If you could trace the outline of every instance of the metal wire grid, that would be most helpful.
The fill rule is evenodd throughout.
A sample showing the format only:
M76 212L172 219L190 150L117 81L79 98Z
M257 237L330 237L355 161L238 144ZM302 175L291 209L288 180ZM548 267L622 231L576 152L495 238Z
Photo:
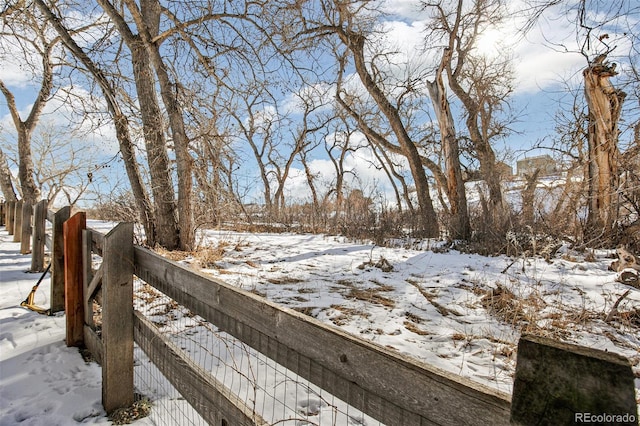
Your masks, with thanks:
M158 327L158 331L182 349L196 363L241 399L260 418L270 425L322 426L361 425L377 425L381 424L255 350L232 336L220 331L214 326L148 285L136 280L134 306ZM135 386L138 393L150 399L154 406L150 419L156 424L197 425L207 424L184 399L150 361L140 349L135 347Z

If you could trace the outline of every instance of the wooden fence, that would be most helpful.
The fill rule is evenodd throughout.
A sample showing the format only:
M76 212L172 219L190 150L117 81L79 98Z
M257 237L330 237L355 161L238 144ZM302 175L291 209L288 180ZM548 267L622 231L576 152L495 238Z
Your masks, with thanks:
M133 343L134 339L161 371L201 415L212 424L255 425L252 411L191 362L158 332L155 326L132 308L133 274L214 325L352 406L388 425L420 425L427 421L443 424L466 424L480 418L497 425L509 423L509 397L453 375L434 369L391 351L357 338L295 311L280 307L253 294L205 276L164 258L145 248L133 245L133 230L131 224L121 224L105 235L87 229L79 240L77 229L83 228L83 219L77 213L65 225L65 234L75 239L64 241L66 245L81 243L83 248L66 251L82 252L82 265L66 265L77 270L68 274L78 277L77 285L67 282L68 300L70 287L83 290L84 296L71 296L73 300L82 298L82 308L68 305L78 316L69 322L73 329L66 339L76 345L85 344L103 365L103 402L107 411L133 402ZM92 322L92 303L96 298L102 303L102 329L99 337ZM102 255L102 265L96 272L91 270L91 253ZM381 375L380 371L393 371L393 375Z
M207 422L216 425L249 425L264 424L247 405L209 374L189 359L183 351L157 331L156 326L133 308L133 281L134 275L217 327L291 371L364 413L388 425L444 425L481 424L508 425L513 418L510 396L422 363L324 324L314 319L187 268L133 243L133 224L121 223L105 235L87 228L85 213L77 213L64 222L65 306L67 318L67 345L87 347L102 366L104 407L107 412L132 404L134 400L133 373L133 349L134 340L170 382ZM619 359L621 367L630 378L633 413L637 413L631 365ZM102 328L93 323L93 301L102 305ZM93 270L93 254L103 257L100 268ZM62 215L56 219L56 215L48 215L54 226L54 239L59 231L55 225ZM623 394L629 395L629 381L625 376ZM549 397L548 389L543 389L541 395ZM599 387L595 394L602 395L603 389ZM626 409L632 410L626 397Z
M3 216L2 220L9 235L13 235L13 242L21 242L20 249L21 254L32 254L30 272L43 272L45 268L45 249L49 250L50 255L51 275L50 304L49 313L56 313L64 310L64 276L65 272L64 263L64 247L63 224L69 217L71 209L68 205L56 211L48 210L48 200L42 200L35 205L35 207L21 201L0 203ZM51 223L50 227L47 226L47 221Z

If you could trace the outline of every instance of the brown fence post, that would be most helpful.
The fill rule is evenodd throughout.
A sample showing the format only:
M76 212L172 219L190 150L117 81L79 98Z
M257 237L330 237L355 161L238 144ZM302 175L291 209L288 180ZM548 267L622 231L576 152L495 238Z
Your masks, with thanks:
M20 254L27 254L31 253L31 240L32 228L33 206L30 202L24 202L22 208L22 235L20 240L21 242Z
M14 215L13 238L13 242L20 242L22 235L22 218L23 218L22 214L23 202L22 200L18 200L15 204Z
M522 336L519 342L511 409L511 425L569 424L605 424L638 425L638 414L635 396L634 375L629 360L617 354L564 343L547 338L535 336Z
M5 215L7 204L6 200L5 202L0 203L0 226L4 226L5 224L5 219L6 221Z
M52 223L51 271L50 310L51 314L65 310L65 298L64 294L65 290L64 238L63 223L70 218L71 206L66 206L54 213Z
M9 235L13 235L14 233L15 210L15 206L16 202L14 201L9 201L8 203L7 201L6 214L6 229Z
M120 223L105 236L103 248L102 309L103 320L102 329L103 354L102 371L103 380L102 387L102 400L105 411L109 413L118 408L130 406L134 402L133 379L133 275L134 268L133 233L133 223Z
M63 224L64 244L65 295L66 327L66 342L67 346L81 346L84 342L83 333L84 315L83 302L82 243L82 230L86 228L86 213L82 212L78 212Z
M48 201L46 200L42 200L36 204L34 211L32 241L32 251L31 272L40 272L44 271L45 233L46 235L46 217Z

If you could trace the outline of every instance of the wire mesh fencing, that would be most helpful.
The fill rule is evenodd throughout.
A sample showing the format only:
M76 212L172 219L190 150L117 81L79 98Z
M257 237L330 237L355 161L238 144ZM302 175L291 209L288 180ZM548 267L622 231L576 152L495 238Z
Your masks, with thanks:
M379 425L380 423L313 384L230 335L222 331L152 287L142 282L137 282L135 289L134 307L154 324L157 332L180 348L190 360L209 374L250 409L255 423L269 425ZM135 349L135 386L138 393L150 399L154 406L150 419L157 424L198 425L207 423L186 401L140 349Z

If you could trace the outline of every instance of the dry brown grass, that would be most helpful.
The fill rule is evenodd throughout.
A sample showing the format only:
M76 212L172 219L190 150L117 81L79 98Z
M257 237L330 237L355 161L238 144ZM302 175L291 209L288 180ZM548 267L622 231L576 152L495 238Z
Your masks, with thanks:
M280 278L268 278L267 281L272 284L278 285L297 284L303 282L303 280L298 278L290 277L284 277Z
M407 330L419 335L423 336L433 334L419 327L418 326L418 325L413 322L409 321L404 321L403 325Z
M394 308L396 305L395 301L380 295L378 289L366 289L364 290L352 288L344 297L350 299L355 299L363 301L370 303L384 306Z
M331 319L334 324L338 326L342 326L348 323L348 322L352 317L357 316L363 318L368 318L370 315L366 312L360 309L346 307L341 305L331 305L331 308L337 311L341 312L341 314Z

